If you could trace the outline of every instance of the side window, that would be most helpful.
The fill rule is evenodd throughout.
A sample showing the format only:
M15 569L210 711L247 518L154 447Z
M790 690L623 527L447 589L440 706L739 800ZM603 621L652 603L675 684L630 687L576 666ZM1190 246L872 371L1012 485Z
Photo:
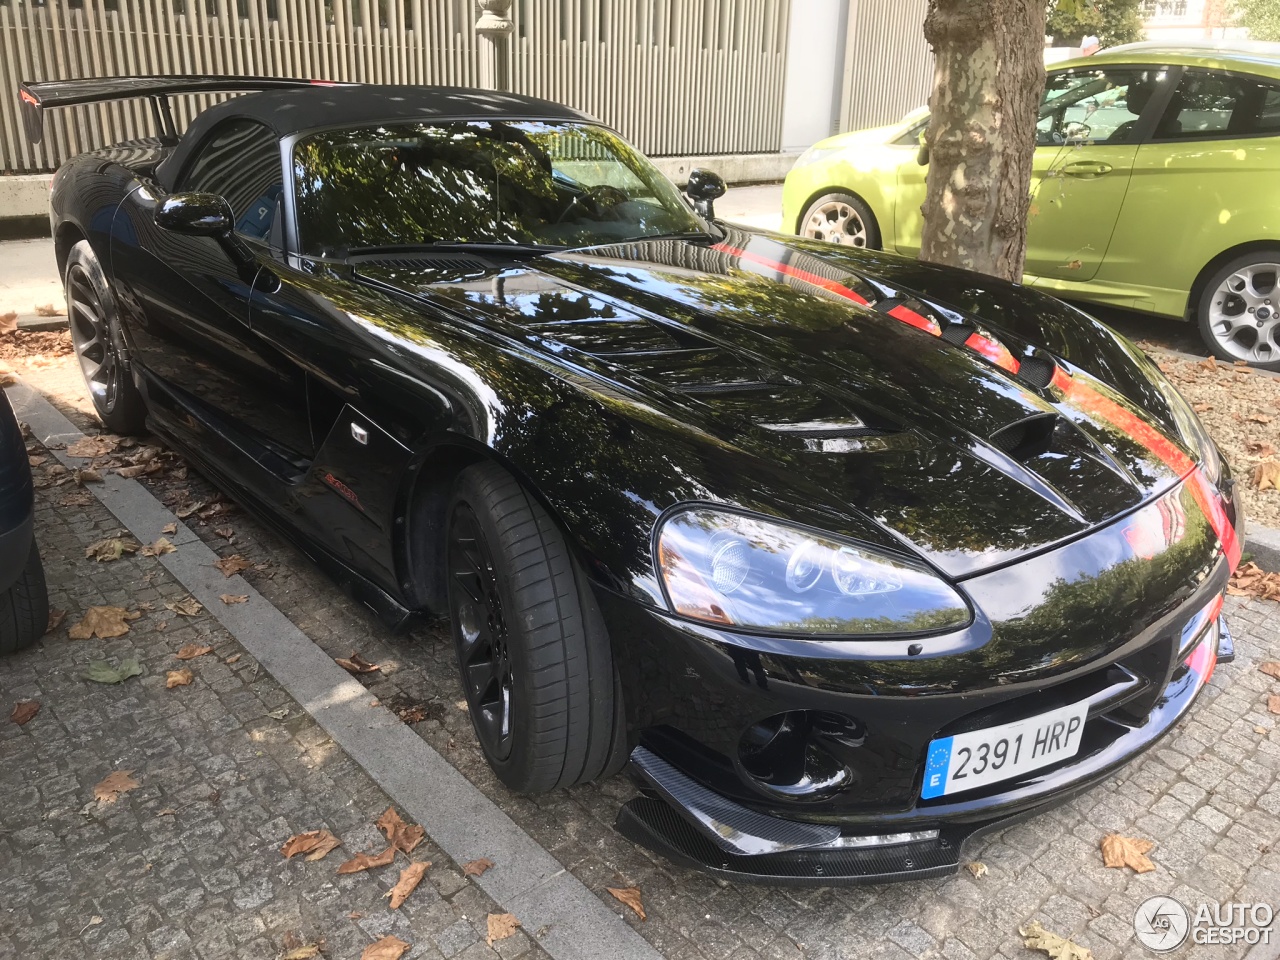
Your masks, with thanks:
M283 184L279 141L268 128L252 120L234 119L222 123L201 145L178 185L179 190L219 194L227 200L234 214L236 232L243 236L280 245Z
M1191 70L1184 75L1155 131L1155 139L1211 139L1270 134L1280 134L1280 84L1232 74Z
M1138 119L1165 77L1164 69L1154 68L1133 68L1075 69L1052 72L1048 77L1037 124L1037 145L1049 146L1067 143L1104 142L1115 143L1128 142L1136 137Z

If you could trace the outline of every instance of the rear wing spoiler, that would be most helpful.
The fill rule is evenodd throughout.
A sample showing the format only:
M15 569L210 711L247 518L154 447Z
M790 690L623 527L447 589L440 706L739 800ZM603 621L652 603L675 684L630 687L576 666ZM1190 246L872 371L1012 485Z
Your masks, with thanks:
M19 96L26 135L32 144L39 144L43 137L43 113L44 109L128 99L150 99L157 126L165 137L177 137L169 100L170 96L207 93L250 92L315 85L332 85L327 82L285 78L192 76L152 76L62 80L41 82L21 82Z

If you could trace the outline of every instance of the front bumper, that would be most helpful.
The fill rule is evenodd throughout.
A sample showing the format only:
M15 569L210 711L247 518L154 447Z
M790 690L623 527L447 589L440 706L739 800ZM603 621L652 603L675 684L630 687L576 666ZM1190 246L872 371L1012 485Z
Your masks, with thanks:
M1216 631L1209 630L1194 644L1144 723L1130 727L1104 747L1093 749L1036 774L1033 781L979 800L964 800L877 818L874 823L805 822L762 813L711 791L641 744L631 754L630 769L642 792L621 809L615 826L623 835L677 863L740 882L820 886L930 878L952 874L964 860L966 843L988 832L1004 828L1068 800L1102 780L1163 737L1187 711L1218 664L1234 658L1234 647L1224 618L1218 617Z

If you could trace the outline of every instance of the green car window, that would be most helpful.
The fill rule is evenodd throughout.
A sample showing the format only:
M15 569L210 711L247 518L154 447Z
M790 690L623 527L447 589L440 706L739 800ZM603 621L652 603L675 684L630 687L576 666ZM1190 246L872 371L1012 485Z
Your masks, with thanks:
M406 123L327 131L305 137L292 150L299 245L305 254L344 257L352 250L437 243L485 243L579 247L707 230L670 181L614 133L600 127L574 122L476 120L432 123Z
M1280 133L1280 84L1241 75L1210 71L1189 70L1182 78L1154 134L1156 139L1210 139L1275 134Z

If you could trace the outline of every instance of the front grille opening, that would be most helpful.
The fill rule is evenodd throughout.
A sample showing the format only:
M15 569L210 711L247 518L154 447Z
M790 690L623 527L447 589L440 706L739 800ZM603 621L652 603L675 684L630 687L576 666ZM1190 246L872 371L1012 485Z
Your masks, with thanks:
M1014 459L1023 462L1052 450L1054 433L1058 422L1058 416L1054 414L1039 414L1014 423L1002 428L990 436L991 443Z
M1024 381L1039 389L1045 389L1052 381L1056 367L1054 362L1043 357L1031 356L1021 360L1019 375Z

